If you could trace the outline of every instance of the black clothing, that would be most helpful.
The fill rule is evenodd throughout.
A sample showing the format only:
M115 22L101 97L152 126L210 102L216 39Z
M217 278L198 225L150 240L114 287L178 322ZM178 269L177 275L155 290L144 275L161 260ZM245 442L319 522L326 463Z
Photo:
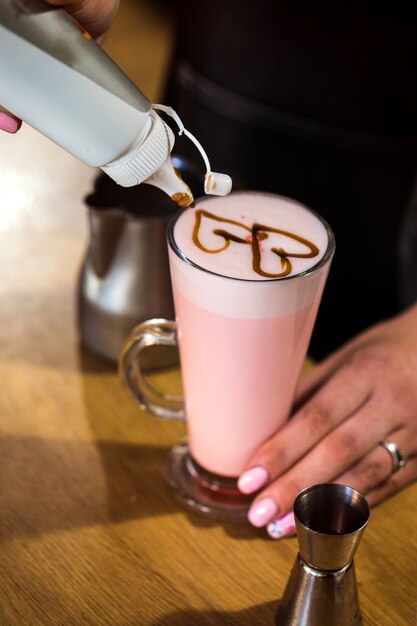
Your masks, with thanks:
M266 190L292 197L316 210L330 223L336 235L336 254L322 301L311 346L312 355L319 359L371 324L397 313L403 305L399 291L401 268L397 246L402 247L403 223L417 171L417 66L417 5L356 5L297 3L263 0L245 2L234 0L212 1L208 5L182 0L178 3L178 31L176 51L165 100L178 111L188 129L198 137L209 155L213 170L229 173L234 181L234 188ZM177 140L175 151L200 164L200 157L186 141Z

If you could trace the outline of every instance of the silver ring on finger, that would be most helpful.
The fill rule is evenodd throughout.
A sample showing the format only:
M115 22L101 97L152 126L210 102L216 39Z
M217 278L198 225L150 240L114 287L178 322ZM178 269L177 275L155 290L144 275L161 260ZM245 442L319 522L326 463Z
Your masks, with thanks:
M377 444L383 447L389 452L392 462L392 469L391 474L395 473L406 466L408 459L407 454L402 450L394 443L390 441L382 441Z

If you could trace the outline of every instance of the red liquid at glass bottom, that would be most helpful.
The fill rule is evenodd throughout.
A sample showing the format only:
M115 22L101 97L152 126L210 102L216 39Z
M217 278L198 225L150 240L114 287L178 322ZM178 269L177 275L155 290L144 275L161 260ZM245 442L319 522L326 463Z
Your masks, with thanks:
M238 521L246 519L249 508L254 496L242 494L237 488L237 479L228 477L222 477L207 471L195 462L191 456L186 442L181 442L172 449L169 456L167 470L167 481L178 501L186 507L199 513L219 520L230 521Z

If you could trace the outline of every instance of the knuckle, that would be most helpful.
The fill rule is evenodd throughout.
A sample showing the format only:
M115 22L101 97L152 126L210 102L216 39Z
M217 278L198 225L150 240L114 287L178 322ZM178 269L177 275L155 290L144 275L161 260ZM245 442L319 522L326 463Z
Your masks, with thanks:
M350 432L343 432L340 436L340 440L339 444L342 451L346 451L351 456L352 451L356 449L358 442L358 438L355 433L348 431Z
M318 404L314 404L305 408L304 413L305 426L308 430L309 434L314 436L321 435L327 431L331 422L331 416L328 409Z
M350 356L350 364L356 373L363 375L372 376L382 367L388 362L386 356L369 348L359 350Z
M290 464L289 451L274 438L262 445L257 454L256 457L257 462L264 464L273 469L273 473L276 475Z
M364 463L353 468L353 474L359 478L366 483L366 485L372 486L377 485L383 481L386 477L388 473L383 463L378 461L373 460L373 461L364 462Z
M295 499L300 492L305 488L309 486L308 481L301 481L288 477L284 477L281 481L279 490L280 496L280 502L286 509L290 510L292 508Z
M349 364L357 375L364 376L371 379L378 373L392 369L392 356L390 359L390 354L381 349L380 347L368 344L355 351L350 357Z
M356 450L358 443L358 436L352 432L348 431L349 432L340 432L335 435L332 442L328 442L331 448L333 458L335 456L340 459L348 459L348 460L352 458L352 453Z

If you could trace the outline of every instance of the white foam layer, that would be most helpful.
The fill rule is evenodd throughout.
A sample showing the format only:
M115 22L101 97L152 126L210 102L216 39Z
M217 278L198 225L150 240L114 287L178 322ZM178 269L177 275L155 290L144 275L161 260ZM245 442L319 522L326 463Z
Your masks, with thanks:
M224 198L212 198L198 202L197 207L222 216L226 214L228 219L235 219L239 208L239 220L251 225L255 221L268 224L274 217L276 208L281 216L287 215L286 223L274 219L272 226L285 230L294 229L298 223L301 236L307 238L319 247L319 254L312 259L294 259L304 263L297 264L297 272L284 279L267 280L253 272L251 246L232 242L226 251L216 254L208 254L198 249L191 241L195 218L194 209L188 209L182 214L174 228L174 237L182 252L195 263L205 269L200 269L182 259L170 248L170 262L174 291L178 290L185 298L207 310L217 314L244 319L269 319L291 314L310 306L317 305L322 293L331 260L306 275L297 275L316 265L327 251L328 235L321 221L304 207L283 198L261 194L240 193ZM252 270L237 278L232 277L244 263L249 263ZM251 207L262 201L263 210L256 219ZM229 255L225 254L233 247L238 249ZM218 275L210 272L218 272L230 275ZM218 240L220 236L212 235Z

